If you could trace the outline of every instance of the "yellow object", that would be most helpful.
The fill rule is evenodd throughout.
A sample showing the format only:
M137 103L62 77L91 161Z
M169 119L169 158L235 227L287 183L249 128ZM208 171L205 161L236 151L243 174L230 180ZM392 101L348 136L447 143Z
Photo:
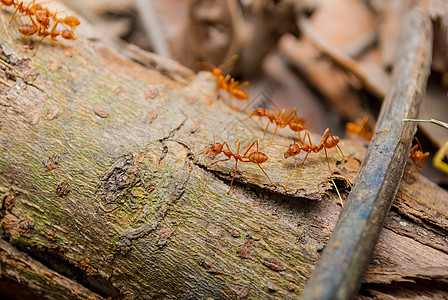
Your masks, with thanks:
M433 159L433 166L438 169L442 171L447 174L448 174L448 164L444 162L443 161L443 160L446 155L448 151L448 141L438 150Z

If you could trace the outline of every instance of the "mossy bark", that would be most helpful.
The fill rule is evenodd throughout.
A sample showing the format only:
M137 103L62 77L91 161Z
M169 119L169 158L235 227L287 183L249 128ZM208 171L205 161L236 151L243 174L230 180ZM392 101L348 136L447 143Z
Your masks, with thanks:
M79 38L80 49L88 64L80 56L65 57L62 49L44 41L36 55L24 51L21 42L13 44L20 19L15 19L10 26L7 19L0 19L0 41L4 58L16 69L7 81L14 87L0 86L0 193L4 244L0 244L1 251L2 277L29 289L32 294L54 299L84 297L112 297L184 299L273 298L297 298L335 223L340 210L324 153L310 155L301 172L293 175L286 194L281 186L272 186L256 164L240 163L231 192L227 194L234 169L234 160L206 167L212 160L204 156L175 161L204 149L213 141L210 129L201 119L202 115L214 130L217 142L227 141L235 152L234 140L242 139L241 154L252 141L261 137L264 130L250 120L231 126L248 114L228 107L225 100L207 104L213 97L213 83L208 74L197 75L177 64L131 47L117 49L104 43ZM329 151L330 168L341 173L332 175L344 198L366 149L351 142L341 142L341 148L350 159L342 158L333 150ZM283 147L271 146L262 150L270 157L262 166L274 183L283 185L294 167L294 161L283 159ZM30 253L31 258L42 263L42 272L31 264L22 264L20 251ZM290 144L286 131L280 131L275 143ZM56 274L63 274L73 286L67 286L64 281L47 280ZM67 290L77 290L67 297ZM62 68L53 68L60 62Z

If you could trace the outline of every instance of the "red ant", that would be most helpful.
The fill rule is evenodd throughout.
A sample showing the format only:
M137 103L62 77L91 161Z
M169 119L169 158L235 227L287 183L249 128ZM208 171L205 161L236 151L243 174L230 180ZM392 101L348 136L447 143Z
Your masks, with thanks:
M234 97L238 100L245 100L249 99L249 93L250 93L249 89L250 89L248 80L246 81L240 84L240 83L233 78L231 78L230 75L226 76L225 81L221 83L222 89L223 89L228 92L230 96L229 99L229 105L231 106L232 97ZM247 91L241 88L244 86L247 86Z
M349 122L346 125L346 130L351 133L358 135L369 141L372 139L374 131L369 122L369 118L368 116L364 116L361 120L357 120L355 123Z
M330 172L332 172L330 166L328 158L327 149L337 147L341 156L345 157L341 149L338 144L340 138L332 134L329 128L327 128L323 135L321 140L318 145L313 145L311 141L310 135L307 130L304 135L304 139L308 137L309 144L304 143L300 137L300 136L294 140L294 143L289 145L288 150L284 154L284 159L294 156L298 155L302 151L307 153L300 166L299 171L301 170L308 156L312 152L317 153L324 150L328 166ZM292 175L297 167L297 163L294 159L295 165L293 170L290 174L284 188L287 190L287 185ZM299 140L301 147L296 142L296 140Z
M410 154L409 159L411 159L415 166L408 171L409 174L413 173L417 173L421 171L422 170L425 159L429 156L429 152L424 153L422 149L421 145L418 140L417 137L412 138L417 141L417 144L411 147L410 150ZM406 142L410 140L408 140L403 141Z
M49 38L52 44L55 40L64 50L67 50L57 38L59 36L67 40L75 40L74 29L81 23L76 16L67 16L63 18L57 18L58 11L54 13L45 8L40 4L35 4L36 0L32 0L27 6L24 6L23 2L16 2L13 0L1 0L1 3L7 6L13 6L16 8L11 20L16 17L17 12L23 13L29 17L32 24L26 24L19 26L18 31L23 34L23 37L15 42L17 42L26 37L36 34L41 37L38 45L34 53L36 53L40 45L45 37ZM64 24L70 28L58 32L57 27L60 23ZM49 30L51 18L54 23L51 30ZM35 21L33 18L34 15Z
M32 35L37 34L42 37L39 42L33 55L35 55L40 45L45 37L49 37L51 43L56 42L66 51L66 47L57 39L58 35L67 40L74 40L74 37L71 31L67 29L60 31L56 31L57 24L54 25L50 32L42 27L36 24L30 25L32 24L24 24L18 27L18 31L24 35L22 38L16 41L17 42L26 37Z
M226 85L227 87L227 83L230 79L230 76L228 76L224 77L224 74L222 70L223 67L229 64L235 60L238 59L238 55L236 54L232 56L227 60L227 61L222 64L218 66L214 66L213 64L206 62L197 62L197 65L203 65L210 68L211 70L211 75L216 77L217 79L217 84L215 88L215 92L216 94L219 89L225 89Z
M5 0L7 1L2 0L2 4L6 5L7 6L13 6L16 8L11 18L10 19L9 23L13 22L12 21L16 16L17 12L22 13L29 16L31 20L31 16L34 15L38 14L38 12L43 10L43 8L41 4L35 4L35 0L31 1L25 8L23 1L21 2L16 2L13 0Z
M285 112L283 109L278 117L273 114L268 112L265 108L257 108L250 116L241 120L237 122L232 126L234 126L238 123L257 115L260 119L263 117L268 117L268 122L264 132L263 137L259 140L263 140L270 124L271 123L275 123L276 127L273 134L272 139L273 140L279 127L282 128L289 126L291 130L298 133L306 129L303 118L297 118L297 112L296 108L292 109L292 110L287 116L283 116Z
M236 154L231 151L229 146L227 142L220 143L216 143L215 138L214 132L210 125L202 118L202 119L206 124L212 131L213 137L213 144L212 144L202 152L189 156L176 160L175 162L179 161L186 158L190 158L205 153L214 157L220 153L224 153L227 158L222 159L205 166L207 168L217 163L227 161L233 158L235 159L235 168L228 194L230 193L237 170L239 160L240 161L246 163L250 162L258 165L258 166L266 176L272 185L276 186L271 180L267 174L260 165L268 160L268 156L259 150L259 145L258 140L255 140L246 150L243 155L239 155L240 147L240 140L237 141L238 145ZM250 151L256 144L256 151ZM225 150L224 145L226 148Z
M226 62L217 67L212 64L205 62L200 62L197 64L208 66L211 70L211 74L216 77L217 83L215 89L215 95L219 89L226 91L230 94L229 103L231 106L231 101L234 96L238 100L245 100L249 99L249 83L250 82L246 81L241 84L229 75L225 76L222 70L223 67L238 58L238 55L235 54L229 58ZM244 86L247 86L247 91L241 88Z

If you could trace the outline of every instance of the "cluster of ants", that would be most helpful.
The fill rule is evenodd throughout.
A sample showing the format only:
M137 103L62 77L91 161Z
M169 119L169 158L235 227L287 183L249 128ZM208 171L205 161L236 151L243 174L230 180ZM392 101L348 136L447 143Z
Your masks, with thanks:
M28 16L31 22L30 24L23 24L19 26L18 31L24 36L15 42L17 42L24 38L35 34L41 38L34 53L34 55L37 51L44 38L48 38L53 45L55 41L65 50L67 50L65 46L58 40L59 36L66 40L75 40L75 28L80 25L79 19L74 15L61 18L57 16L59 12L53 12L44 7L40 4L35 2L36 0L31 1L28 5L24 5L23 1L9 0L0 0L2 5L9 7L14 7L15 9L14 13L10 20L10 23L15 17L23 17ZM58 30L58 24L62 24L66 26L66 28L62 30ZM16 16L17 13L23 14L22 15Z
M259 141L263 140L271 123L276 125L271 141L266 147L273 144L272 142L279 128L289 127L297 136L289 146L279 145L288 148L284 153L284 158L294 157L298 155L302 152L306 154L301 163L299 169L300 172L309 154L324 151L329 171L332 172L330 166L327 151L326 149L337 148L338 152L341 157L346 157L338 145L340 140L338 136L332 134L329 128L325 130L319 143L314 145L311 140L310 134L305 125L304 119L297 116L297 108L293 108L287 115L284 110L277 115L268 111L267 109L259 107L255 110L247 117L233 124L233 126L252 117L267 118L267 124L262 137ZM228 193L230 193L238 167L238 162L256 164L268 179L273 186L277 186L272 181L261 165L268 160L268 156L261 151L264 147L260 148L258 140L254 140L247 148L241 156L240 151L241 141L237 140L237 149L236 154L231 150L227 142L220 143L215 141L215 135L212 127L202 118L202 119L211 130L213 137L213 143L202 152L179 159L176 162L186 158L190 158L204 154L215 157L223 152L225 158L216 161L206 166L209 167L215 164L233 159L235 160L235 168ZM221 90L229 94L229 103L230 107L233 96L238 100L249 100L249 82L240 83L229 75L224 76L222 69L222 65L217 67L205 62L198 63L211 67L211 76L216 77L215 95ZM373 134L373 127L370 125L368 117L364 117L356 123L347 123L346 127L347 131L360 136L367 140L371 141ZM409 170L409 173L419 172L422 168L424 162L429 153L423 153L422 148L417 138L415 137L417 144L410 148L410 158L415 166ZM287 187L290 180L298 166L295 159L295 166L291 172L283 188L287 191ZM235 55L229 59L227 63L238 57ZM303 130L304 132L303 136L300 135ZM247 90L242 89L246 86Z
M293 143L288 146L280 145L288 148L284 154L284 158L294 157L298 155L302 152L307 153L299 168L299 173L302 168L309 154L324 151L329 169L331 171L327 153L327 149L336 147L342 157L345 157L339 145L339 137L332 134L329 128L326 129L319 143L315 145L311 140L310 134L306 129L303 118L298 117L296 108L292 109L287 115L284 110L278 114L270 113L267 109L259 107L247 117L233 124L233 127L238 123L253 117L267 118L268 122L264 131L263 136L259 141L263 140L271 123L276 125L271 141L268 145L273 145L273 141L278 129L287 127L297 135ZM215 157L222 153L227 157L216 161L206 166L209 167L217 163L227 161L233 158L235 161L235 168L228 193L230 193L237 170L238 166L238 162L256 164L268 179L273 186L278 186L274 184L261 165L268 160L268 156L261 151L264 147L260 148L258 140L254 140L241 156L240 151L241 140L237 140L237 149L236 154L231 150L227 142L219 143L216 142L214 132L208 123L202 117L202 119L212 131L213 137L213 143L202 152L179 159L176 162L186 158L189 158L204 154ZM212 66L211 71L212 76L216 77L215 95L221 89L229 94L229 100L230 106L233 96L238 100L245 100L249 99L249 82L240 83L229 75L224 76L221 67ZM295 167L291 172L286 183L283 187L286 192L288 183L298 166L295 160ZM247 85L247 91L242 88ZM303 137L300 136L302 131L304 131ZM207 63L200 63L202 64L211 65Z

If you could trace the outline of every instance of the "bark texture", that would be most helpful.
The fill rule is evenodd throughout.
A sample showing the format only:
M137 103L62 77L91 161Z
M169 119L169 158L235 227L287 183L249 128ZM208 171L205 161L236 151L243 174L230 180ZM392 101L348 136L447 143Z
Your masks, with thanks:
M88 64L80 57L64 57L63 50L45 42L34 57L20 42L14 44L20 19L15 19L10 26L3 17L0 21L0 41L4 59L16 70L6 67L8 86L0 85L0 186L2 237L0 244L1 282L4 287L14 284L27 296L55 299L91 298L238 299L297 298L336 222L340 211L334 182L345 199L367 149L362 145L343 140L340 147L349 158L342 159L334 150L329 151L329 160L333 173L330 180L324 153L310 156L300 174L294 174L288 194L280 187L272 186L257 165L247 163L239 165L232 191L227 194L234 167L233 161L206 167L212 160L204 156L174 161L207 148L213 139L210 128L200 119L202 115L214 130L217 142L227 141L236 152L234 141L241 138L242 153L252 141L261 137L264 127L249 120L231 126L248 114L229 109L225 101L211 102L214 86L207 72L197 75L177 64L130 46L118 49L103 42L84 39L80 31L79 47ZM390 215L376 251L365 293L375 294L377 285L402 284L411 278L434 278L438 288L431 286L431 293L442 293L447 275L434 268L448 265L447 234L448 197L445 192L425 182L422 177L410 175L408 182L403 182L394 209ZM284 147L272 146L262 150L270 157L263 167L273 182L283 184L294 166L293 160L283 160ZM288 145L287 131L280 131L275 142ZM441 202L424 202L430 187ZM394 274L382 266L386 262L397 270ZM426 269L415 271L424 261ZM320 136L313 136L313 141L317 143ZM401 253L403 243L408 251Z

